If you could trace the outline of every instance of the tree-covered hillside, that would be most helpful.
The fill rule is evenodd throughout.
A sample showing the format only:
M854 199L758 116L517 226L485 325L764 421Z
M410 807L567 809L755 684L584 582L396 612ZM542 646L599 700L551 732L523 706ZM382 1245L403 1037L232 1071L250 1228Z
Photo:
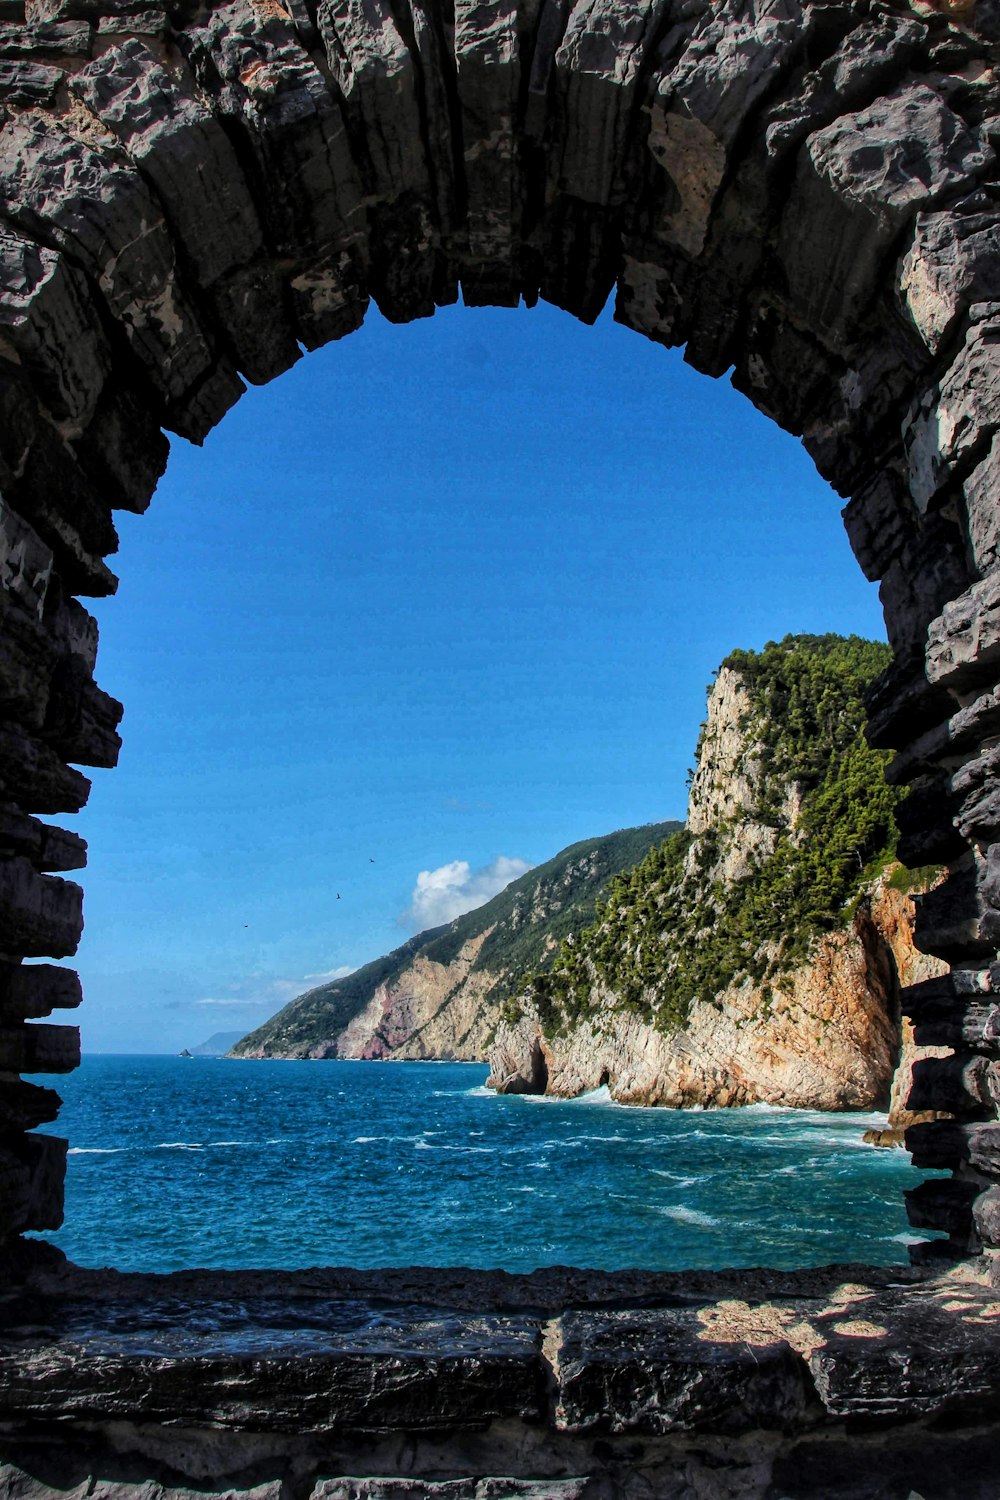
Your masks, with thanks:
M564 940L556 963L533 975L526 992L548 1027L561 1028L592 1009L598 992L605 1006L633 1011L665 1031L682 1024L694 999L712 1002L728 985L749 979L767 995L809 951L818 936L846 923L860 888L892 857L897 836L894 811L903 793L884 780L888 753L872 749L865 740L863 690L890 661L889 647L856 637L790 636L758 653L735 650L721 666L738 676L749 705L736 728L746 751L742 774L753 784L749 806L693 835L685 830L672 834L632 870L614 879L592 925ZM737 879L724 879L725 856L743 820L761 830L760 849ZM701 766L707 726L703 727L696 758ZM508 1005L505 1016L513 1021L520 1007Z

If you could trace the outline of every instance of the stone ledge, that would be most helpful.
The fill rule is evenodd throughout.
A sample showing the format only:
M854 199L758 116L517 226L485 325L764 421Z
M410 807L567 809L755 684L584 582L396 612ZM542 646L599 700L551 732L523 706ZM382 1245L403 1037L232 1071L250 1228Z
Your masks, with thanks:
M667 1274L550 1269L528 1276L461 1270L241 1272L140 1276L62 1268L39 1275L0 1296L0 1494L10 1500L58 1500L70 1491L110 1500L285 1500L504 1500L596 1500L620 1496L680 1500L864 1500L868 1497L995 1500L1000 1450L1000 1299L985 1277L964 1268L936 1277L915 1269L836 1266L813 1271Z
M46 1274L0 1298L0 1420L7 1423L140 1422L257 1432L445 1431L509 1420L540 1422L560 1431L646 1433L818 1429L828 1418L898 1422L945 1415L966 1421L993 1411L1000 1397L1000 1297L964 1267L942 1277L912 1269L839 1266L816 1271L676 1274L587 1272L559 1268L525 1276L458 1270L259 1272L188 1272L160 1277L74 1270Z

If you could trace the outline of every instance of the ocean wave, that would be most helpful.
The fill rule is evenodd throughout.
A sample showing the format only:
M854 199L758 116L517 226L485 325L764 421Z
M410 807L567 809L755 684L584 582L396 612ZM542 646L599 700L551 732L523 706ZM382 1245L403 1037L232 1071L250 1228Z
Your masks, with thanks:
M351 1139L351 1144L365 1144L379 1142L389 1142L418 1143L422 1141L426 1135L440 1133L432 1131L423 1131L418 1134L407 1135L391 1134L384 1134L369 1136L359 1136Z
M419 1150L448 1152L468 1154L496 1154L495 1148L479 1146L463 1146L440 1143L428 1142L422 1139L417 1139L415 1149Z
M462 1092L464 1097L485 1097L496 1098L501 1097L496 1094L495 1090L487 1088L485 1085L478 1085Z
M699 1210L690 1208L684 1205L669 1207L656 1207L656 1212L677 1222L703 1227L713 1227L718 1225L720 1221L710 1215Z
M118 1154L128 1148L93 1148L71 1147L67 1150L67 1155L98 1154Z
M693 1186L714 1174L706 1174L694 1177L681 1175L662 1169L651 1169L652 1174L671 1181L679 1188Z
M204 1149L203 1143L195 1143L180 1141L156 1143L152 1149L178 1149L194 1151Z

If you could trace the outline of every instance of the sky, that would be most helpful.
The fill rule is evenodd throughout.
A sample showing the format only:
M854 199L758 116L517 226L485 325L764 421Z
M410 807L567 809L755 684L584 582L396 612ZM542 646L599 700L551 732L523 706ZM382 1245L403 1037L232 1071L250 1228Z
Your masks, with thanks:
M790 632L847 631L884 639L880 603L849 553L836 494L818 477L799 441L779 431L725 381L711 381L605 315L592 329L543 304L533 310L443 308L430 320L392 327L373 309L359 333L306 357L266 389L251 389L199 449L175 438L167 471L145 517L119 514L118 595L88 603L100 619L99 684L126 704L120 767L94 773L89 807L68 823L89 839L84 936L77 959L86 998L79 1015L85 1052L167 1052L198 1044L217 1031L249 1031L304 989L392 950L414 932L457 915L575 840L685 814L687 775L714 670L733 647L757 648Z

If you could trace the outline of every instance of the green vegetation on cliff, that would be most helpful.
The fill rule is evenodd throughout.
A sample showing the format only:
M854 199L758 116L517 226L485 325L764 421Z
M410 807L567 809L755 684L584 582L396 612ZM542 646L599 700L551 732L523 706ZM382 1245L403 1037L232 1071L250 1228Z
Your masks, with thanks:
M734 651L722 665L739 675L751 705L738 727L752 759L754 793L745 817L770 833L736 879L720 878L719 867L737 820L719 822L694 838L685 830L669 837L630 872L614 879L591 927L565 939L556 962L532 977L527 991L547 1027L563 1027L593 1009L596 991L612 1009L633 1010L666 1031L682 1024L694 999L711 1003L729 984L747 979L767 989L807 956L818 935L844 925L860 886L890 859L897 839L894 811L903 793L885 783L886 753L871 749L864 736L863 690L890 661L889 647L858 637L791 636L758 652ZM698 748L699 765L707 748L704 727ZM516 1004L505 1011L509 1020L518 1012Z
M556 957L562 939L592 920L595 903L617 873L628 869L682 825L674 821L628 829L575 843L511 883L487 903L441 927L418 934L402 946L345 977L317 987L298 997L232 1048L232 1056L302 1057L313 1055L337 1056L336 1037L363 1011L381 985L391 986L416 959L449 965L468 941L488 933L469 972L486 971L493 979L487 999L496 1021L502 1001L523 987L527 974L543 970Z

